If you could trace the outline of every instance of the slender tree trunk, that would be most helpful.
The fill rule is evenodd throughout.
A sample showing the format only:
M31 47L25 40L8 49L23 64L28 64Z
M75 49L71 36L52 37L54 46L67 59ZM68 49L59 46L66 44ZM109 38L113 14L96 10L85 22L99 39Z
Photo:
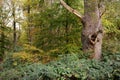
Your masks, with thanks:
M3 61L3 57L5 53L5 38L4 31L3 20L2 23L0 25L1 34L0 35L0 62Z
M13 42L14 50L15 50L17 42L17 38L16 31L16 23L14 19L13 24L13 32L14 30L13 35Z
M4 31L2 28L1 38L0 42L1 40L1 45L0 48L1 46L0 54L1 52L0 59L0 63L5 53L5 40L4 42L5 38ZM4 27L3 25L2 27Z
M31 35L31 31L30 18L30 0L28 0L27 12L28 16L28 25L27 34L28 38L28 42L31 46L32 39Z
M67 45L69 41L68 36L69 27L68 22L68 11L66 11L66 18L65 29L65 33L66 39L66 43ZM68 4L68 0L66 0L67 5Z
M16 15L15 10L15 5L13 1L12 4L13 8L12 6L13 12L12 11L13 19L13 46L14 52L16 47L17 42L17 38L16 29L16 18L15 20L16 16L15 13Z
M1 13L0 20L1 18L0 22L1 20L0 25L0 32L1 30L0 37L0 61L1 63L3 61L3 57L5 53L5 49L4 51L5 47L5 39L4 28L4 24L2 10L2 0L0 2L0 11Z
M81 37L82 43L83 51L86 52L92 51L93 55L92 53L92 58L99 60L101 57L101 50L102 52L101 48L102 46L103 30L101 22L101 16L102 16L104 12L102 12L100 11L100 7L99 5L101 0L84 0L84 16L83 16L77 11L69 6L62 0L60 0L61 4L70 12L74 14L80 18L83 25Z

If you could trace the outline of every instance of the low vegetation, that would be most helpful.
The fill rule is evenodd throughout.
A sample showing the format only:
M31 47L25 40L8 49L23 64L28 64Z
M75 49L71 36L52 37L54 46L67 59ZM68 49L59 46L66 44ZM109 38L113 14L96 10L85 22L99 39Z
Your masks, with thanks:
M120 80L120 8L120 0L93 0L95 1L89 0L0 0L0 80Z
M1 68L3 67L4 69L0 75L0 79L3 80L84 80L88 79L95 80L119 80L120 78L120 65L119 63L120 59L120 55L118 54L112 55L114 54L110 54L106 56L105 55L102 61L99 61L87 59L81 58L81 56L77 54L68 54L63 56L62 57L60 60L54 61L51 62L46 64L38 63L32 63L24 64L24 65L20 63L21 64L16 64L15 62L9 61L5 62L4 65L1 66ZM7 64L9 63L14 63L12 64Z

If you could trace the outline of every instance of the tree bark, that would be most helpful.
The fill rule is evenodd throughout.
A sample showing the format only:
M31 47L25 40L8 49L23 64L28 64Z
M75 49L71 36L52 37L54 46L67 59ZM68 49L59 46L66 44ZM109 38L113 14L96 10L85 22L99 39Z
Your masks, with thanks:
M99 0L84 0L84 12L83 23L82 36L81 40L82 38L83 49L85 52L90 50L90 48L93 52L94 50L94 53L92 57L96 59L100 59L101 55L102 38L103 36L103 30L101 22L101 17L99 8L98 4L99 6Z
M3 60L3 59L5 52L5 36L4 32L5 28L4 30L5 27L4 24L3 13L2 6L3 8L2 0L0 2L0 20L1 18L0 23L0 62L4 61Z
M15 51L16 46L17 42L17 38L16 27L16 17L15 8L15 4L12 0L11 4L12 2L12 10L13 22L13 51Z
M31 12L30 4L30 0L28 0L27 12L28 16L28 24L27 22L28 26L28 27L27 31L28 29L27 34L28 38L28 42L31 46L32 42L31 30L31 26L30 21L31 23L30 18L30 10Z
M61 3L66 9L80 18L83 25L81 36L82 46L84 52L87 52L92 51L93 55L92 53L92 58L99 60L101 57L101 52L102 50L101 51L102 44L103 32L103 28L101 22L101 17L103 14L101 15L99 4L100 3L99 0L84 0L84 15L83 17L80 13L69 6L62 0L60 0Z
M68 11L66 11L66 16L65 29L65 35L66 39L66 43L67 45L69 41L68 36L69 27L68 20ZM68 4L68 0L66 0L67 5Z

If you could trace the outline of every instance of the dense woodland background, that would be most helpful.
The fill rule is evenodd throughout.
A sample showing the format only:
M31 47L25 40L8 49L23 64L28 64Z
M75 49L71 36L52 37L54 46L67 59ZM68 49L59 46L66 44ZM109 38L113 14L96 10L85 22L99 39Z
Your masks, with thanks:
M102 18L102 22L104 29L104 35L102 49L102 57L100 61L88 58L91 53L84 54L82 50L81 35L82 23L80 23L80 19L68 11L61 5L59 0L0 0L0 80L120 80L120 9L120 0L104 0L102 1L105 7L105 12ZM84 4L83 0L64 0L68 5L82 13L84 13Z

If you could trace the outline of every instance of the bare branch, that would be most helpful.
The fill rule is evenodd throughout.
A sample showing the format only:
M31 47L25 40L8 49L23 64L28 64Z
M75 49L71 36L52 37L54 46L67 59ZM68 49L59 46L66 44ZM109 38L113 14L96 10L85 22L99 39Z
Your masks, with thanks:
M104 12L103 10L100 14L100 19L106 11L106 7L104 10Z
M82 15L76 10L67 5L63 0L60 0L61 4L70 12L74 14L80 18L82 21Z
M100 15L100 19L106 11L106 7L104 2L100 0L99 4L98 5Z

